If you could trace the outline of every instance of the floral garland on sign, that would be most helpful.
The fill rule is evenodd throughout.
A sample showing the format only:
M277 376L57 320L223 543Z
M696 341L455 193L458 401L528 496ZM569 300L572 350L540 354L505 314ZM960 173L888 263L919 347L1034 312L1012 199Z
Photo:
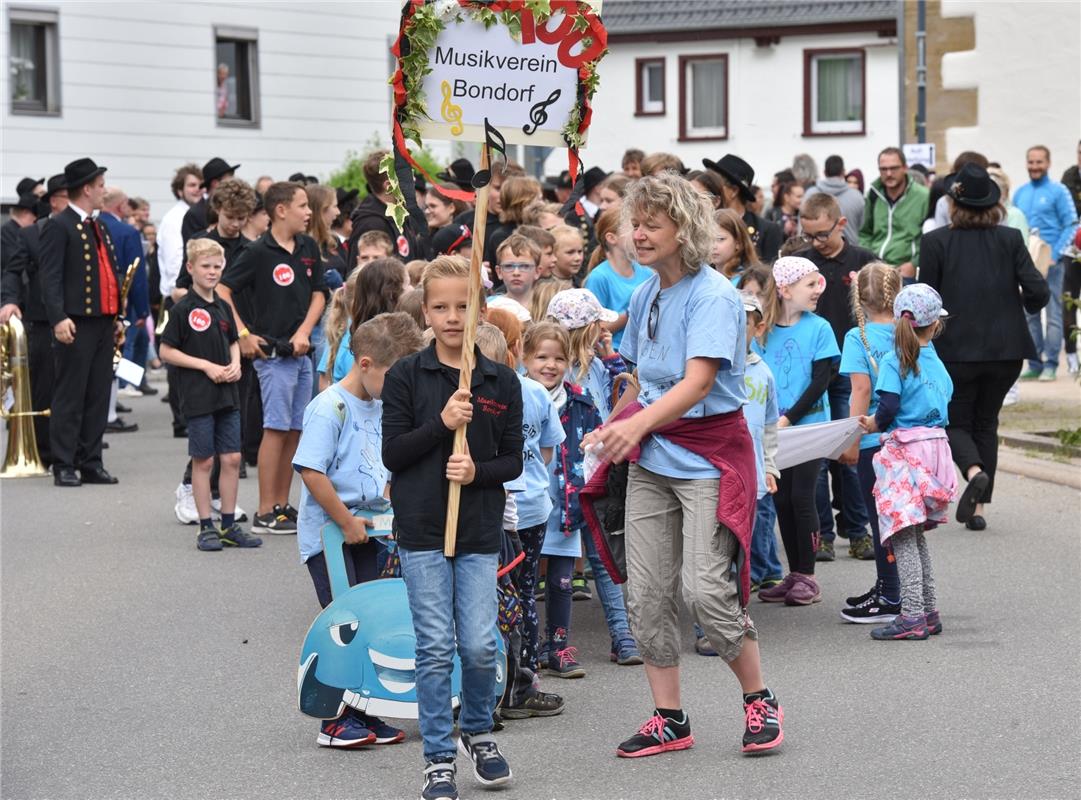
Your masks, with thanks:
M407 141L423 146L418 126L427 116L423 80L431 71L429 52L446 25L471 19L488 27L501 24L506 26L512 38L522 41L524 31L531 42L536 38L551 44L559 41L561 52L578 70L577 102L560 134L568 147L569 171L572 183L576 180L581 162L577 150L583 145L592 115L591 101L599 83L597 64L607 51L607 34L599 18L588 3L577 0L423 0L410 0L403 10L399 36L391 50L399 65L389 82L393 88L394 104L392 131L394 149L412 168L432 183L438 183L411 155ZM388 177L388 192L396 201L386 210L400 228L407 214L405 197L395 170L395 155L393 151L381 162L381 171ZM474 201L475 193L466 190L444 189L442 193L459 200ZM555 15L563 15L563 22L554 30L548 30L546 24ZM569 55L570 49L581 43L578 54Z

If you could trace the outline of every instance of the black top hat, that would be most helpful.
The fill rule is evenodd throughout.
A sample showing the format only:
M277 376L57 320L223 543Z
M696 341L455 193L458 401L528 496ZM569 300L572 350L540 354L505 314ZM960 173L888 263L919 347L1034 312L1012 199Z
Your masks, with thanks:
M987 208L995 206L1000 200L1001 190L985 169L975 164L970 163L964 165L958 172L947 175L944 181L944 193L959 205L971 208Z
M475 169L468 159L460 158L451 163L448 169L435 175L439 180L451 183L468 190L472 188L472 180L475 173Z
M13 204L12 208L33 211L37 212L39 200L38 197L31 192L23 193L18 199L17 202Z
M71 162L64 167L64 188L71 190L88 183L106 172L107 167L99 167L91 158L82 158Z
M587 170L583 175L584 187L585 193L589 193L607 178L609 174L599 167L595 166Z
M346 190L340 187L336 187L336 203L340 209L347 203L351 201L357 197L359 193L359 189Z
M42 199L47 200L58 191L62 190L66 190L66 187L63 174L58 174L50 177L46 184L46 192Z
M203 180L202 187L209 187L210 182L221 178L239 168L240 164L230 166L225 160L219 157L213 157L202 167Z
M43 183L45 178L37 180L29 177L25 177L17 183L16 195L21 198L24 194L33 193L34 188L39 184Z
M741 197L748 202L753 202L756 196L753 188L754 170L747 162L737 156L730 154L726 154L717 162L706 159L702 160L703 166L720 174L738 187Z
M438 229L432 236L431 244L436 255L452 254L458 252L463 245L472 244L472 233L468 226L456 223L452 223Z

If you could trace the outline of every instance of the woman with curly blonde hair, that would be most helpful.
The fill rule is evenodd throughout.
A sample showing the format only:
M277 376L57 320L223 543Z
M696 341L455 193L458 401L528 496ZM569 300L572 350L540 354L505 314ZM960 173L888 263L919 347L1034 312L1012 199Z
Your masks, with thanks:
M632 295L620 351L625 360L636 365L640 390L625 392L605 426L589 434L582 444L613 465L637 457L629 466L624 519L629 615L645 664L655 710L638 732L618 746L617 756L634 758L692 747L689 717L682 707L679 666L682 645L677 598L680 593L693 618L741 684L746 724L741 751L751 753L773 749L783 741L780 704L763 680L756 630L748 615L750 543L756 496L754 447L741 409L746 399L744 373L747 351L747 326L743 300L731 281L707 265L718 231L713 206L687 181L675 174L665 173L640 179L628 187L621 211L630 230L638 262L656 272ZM600 469L588 488L606 476Z

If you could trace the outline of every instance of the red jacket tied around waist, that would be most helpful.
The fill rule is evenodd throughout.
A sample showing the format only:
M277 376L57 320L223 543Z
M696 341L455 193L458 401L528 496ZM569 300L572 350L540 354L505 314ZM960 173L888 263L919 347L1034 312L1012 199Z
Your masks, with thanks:
M720 473L717 512L717 521L732 531L739 543L741 551L738 557L740 601L745 606L750 598L750 552L757 497L757 484L754 446L741 409L728 413L698 418L682 418L657 429L649 435L662 435L670 441L708 460ZM603 461L579 493L581 508L600 555L615 578L617 572L610 567L611 557L603 531L593 506L594 502L607 495L606 484L611 462ZM643 409L642 405L632 402L609 422L628 418ZM640 446L633 449L628 456L629 461L636 462L640 454Z

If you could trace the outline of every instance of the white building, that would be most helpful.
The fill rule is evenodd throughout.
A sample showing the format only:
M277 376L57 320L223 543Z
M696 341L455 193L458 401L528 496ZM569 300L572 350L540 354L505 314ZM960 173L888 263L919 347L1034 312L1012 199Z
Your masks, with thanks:
M1047 146L1052 154L1051 178L1057 180L1068 167L1076 163L1078 142L1081 130L1081 62L1075 40L1081 28L1081 3L1034 0L1022 3L990 3L967 0L943 0L941 11L943 18L973 17L976 48L942 56L942 81L944 89L975 89L977 93L977 114L973 125L952 127L946 129L946 148L949 161L965 150L976 150L1001 163L1015 189L1028 180L1024 152L1035 143Z
M397 34L400 5L393 0L354 2L75 2L68 0L16 0L4 3L0 59L6 66L0 84L4 104L0 198L12 201L17 181L24 176L40 178L62 171L65 162L85 155L108 167L107 182L151 201L155 219L173 203L168 184L177 165L191 161L202 164L214 155L242 165L237 176L252 181L264 173L281 180L297 170L324 178L342 165L348 150L363 150L374 135L388 137L390 97L387 81L392 61L387 48Z
M860 167L871 180L877 177L876 155L884 146L897 144L899 133L899 62L896 35L899 4L893 0L851 0L847 2L791 2L735 0L606 0L602 14L609 32L609 53L600 64L601 85L594 99L594 116L584 162L618 170L625 148L674 152L691 168L700 169L702 157L716 159L727 152L738 154L756 168L756 182L768 187L773 172L790 165L795 153L810 153L820 166L828 154L842 154L847 168ZM557 166L562 156L555 155L548 166Z

